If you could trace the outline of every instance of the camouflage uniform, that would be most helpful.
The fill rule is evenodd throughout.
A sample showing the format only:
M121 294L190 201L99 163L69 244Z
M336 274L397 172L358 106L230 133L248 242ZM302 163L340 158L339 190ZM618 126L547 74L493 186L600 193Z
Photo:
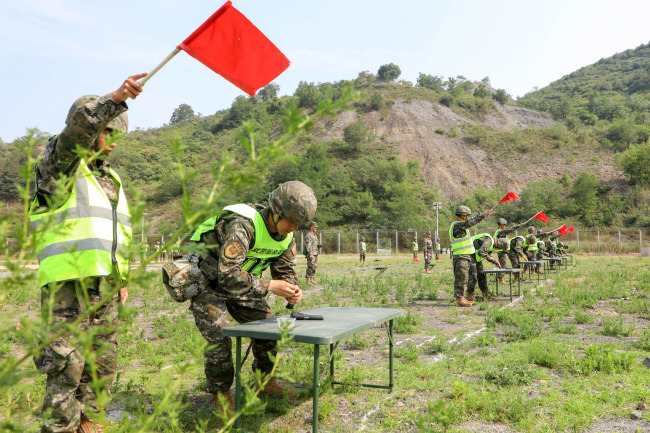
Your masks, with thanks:
M476 278L476 262L474 254L462 254L458 255L453 255L453 267L455 280L454 283L454 294L455 298L464 297L465 289L469 286L474 287ZM483 214L479 214L464 221L455 221L452 231L455 238L460 238L464 236L466 230L482 221L484 218Z
M255 241L255 232L253 224L249 219L234 213L227 213L217 220L214 229L201 235L201 240L208 248L199 265L210 283L209 289L201 292L191 300L190 310L194 316L196 326L212 348L205 352L204 370L207 378L207 393L214 394L228 391L233 383L234 373L231 338L222 336L222 328L229 324L228 312L239 324L273 317L273 313L265 299L271 279L263 279L241 270L241 266L246 258L246 254ZM295 241L292 241L290 247L279 256L271 261L270 270L272 279L283 280L297 285L297 279L295 274L296 250ZM253 368L265 373L271 372L273 365L268 353L276 355L276 341L252 339L254 359ZM252 205L260 212L269 230L268 217L270 209L261 205ZM282 236L270 234L278 241Z
M495 242L500 238L506 238L510 234L516 231L520 227L519 223L508 228L502 230L498 229L494 237ZM508 251L497 251L498 260L502 268L506 268L507 263L506 259L510 256L509 255ZM511 262L512 268L516 267L513 262Z
M307 262L306 277L308 279L313 278L316 272L317 268L317 261L319 252L318 247L319 242L317 237L315 233L310 231L305 237L305 252ZM313 256L313 260L309 258L311 254Z
M473 242L476 254L484 259L476 264L475 270L476 274L475 276L470 276L467 288L467 293L473 293L475 290L476 282L478 282L479 289L483 292L487 292L488 290L486 275L481 273L484 269L484 263L486 260L495 264L499 262L496 259L492 258L490 248L492 245L492 239L485 237L476 239Z
M512 268L520 268L520 263L519 258L527 258L523 251L523 247L525 246L525 242L523 238L519 237L516 237L510 240L510 247L508 253L509 258L512 266Z
M97 411L95 393L89 385L92 381L90 365L86 363L87 353L71 335L65 334L45 347L42 352L33 359L38 370L47 374L45 395L43 405L43 414L51 413L43 421L42 432L68 432L77 430L82 419L88 419L92 413ZM50 138L42 155L42 159L36 168L37 197L39 206L57 206L51 202L57 191L55 181L63 176L74 180L80 164L77 146L95 151L95 141L108 125L128 109L127 104L114 102L109 94L104 96L88 98L83 105L72 108L66 121L67 125L59 135ZM65 321L71 323L91 307L104 299L103 293L109 292L115 282L109 277L97 277L81 282L77 280L49 284L41 288L41 312L44 323L53 324ZM120 295L116 295L96 312L77 326L85 333L96 333L90 351L95 352L95 364L102 391L109 392L116 370L118 335L116 323ZM88 165L111 203L117 201L119 189L109 171L109 164L99 159ZM84 301L87 293L89 302Z
M430 269L431 268L431 264L432 258L434 251L433 242L431 238L429 237L424 238L423 252L425 259L425 263L424 267L425 271Z

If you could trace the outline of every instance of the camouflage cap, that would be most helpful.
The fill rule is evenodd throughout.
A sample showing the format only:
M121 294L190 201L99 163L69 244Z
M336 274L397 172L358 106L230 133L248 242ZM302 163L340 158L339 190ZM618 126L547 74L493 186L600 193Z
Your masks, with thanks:
M314 221L311 221L309 224L310 227L314 227L318 228L318 224Z
M539 236L543 234L543 231L541 230L537 230L536 235Z
M69 110L68 114L66 118L65 123L67 125L69 124L75 111L81 106L85 105L86 103L94 101L100 98L98 95L85 95L78 98L73 104ZM122 113L106 125L106 129L116 130L124 133L128 132L128 117L126 113Z
M507 225L507 221L503 218L499 218L497 221L497 224L500 225Z
M364 237L362 237L361 240L364 241L367 239Z
M296 224L305 224L311 220L314 216L317 208L317 201L312 189L304 183L297 181L290 181L279 185L269 196L268 202L272 212Z
M459 205L461 206L458 206L455 212L455 215L458 216L467 215L471 215L471 211L469 207L464 205Z
M426 235L431 235L431 231L426 231Z

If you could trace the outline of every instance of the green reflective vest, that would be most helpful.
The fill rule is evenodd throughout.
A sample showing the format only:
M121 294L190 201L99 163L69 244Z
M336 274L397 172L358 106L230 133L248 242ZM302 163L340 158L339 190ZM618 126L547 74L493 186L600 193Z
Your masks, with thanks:
M516 245L512 242L515 242L516 243L516 239L521 239L522 241L521 246L522 250L526 245L526 241L524 237L522 236L516 236L510 240L510 249L515 250L514 245Z
M538 249L537 248L537 242L535 242L532 244L527 244L528 240L527 241L528 237L526 237L525 246L526 247L528 251L534 252L536 253Z
M361 245L361 251L364 251L365 252L367 248L366 242L363 242L362 240Z
M413 251L417 252L419 250L418 243L414 241L413 240L412 245Z
M459 238L454 238L453 232L453 228L456 223L455 221L450 227L449 233L451 244L452 255L462 255L471 254L475 253L475 249L472 240L469 229L466 229L463 237Z
M489 238L491 242L491 246L488 248L488 252L490 252L495 249L494 248L494 240L490 234L486 233L482 233L472 237L472 243L477 240L483 238ZM484 259L479 254L479 250L474 246L476 250L476 262L479 263Z
M278 257L289 248L293 239L293 233L289 233L283 240L277 241L273 239L267 229L263 218L258 211L249 205L241 204L226 206L223 210L235 213L249 219L253 224L255 231L255 241L253 246L247 251L245 259L241 267L242 270L260 278L263 272L270 264L272 259ZM202 234L210 230L214 229L217 220L224 216L224 211L217 216L210 218L200 225L191 238L192 241L200 241Z
M506 235L505 239L507 243L508 247L506 250L502 250L497 248L495 248L495 251L507 251L509 250L510 240ZM498 236L501 230L499 229L498 228L495 232L493 237L495 240L499 238L499 236Z
M49 209L43 212L30 212L31 228L36 232L37 256L40 264L37 279L40 286L55 282L95 277L105 277L112 276L117 284L123 283L128 272L129 261L126 255L126 246L130 243L132 236L131 218L123 188L119 176L111 169L110 173L116 181L119 187L118 200L116 204L112 204L88 167L86 161L81 160L71 192L65 203L56 209ZM35 198L33 209L37 209L38 199Z

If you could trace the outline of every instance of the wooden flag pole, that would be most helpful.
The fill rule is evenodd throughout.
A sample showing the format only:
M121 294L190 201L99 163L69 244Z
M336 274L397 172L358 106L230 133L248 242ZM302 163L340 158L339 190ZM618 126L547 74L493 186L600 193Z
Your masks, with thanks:
M141 79L138 83L142 85L143 85L156 73L179 52L180 52L180 48L176 47L170 54L151 71L148 75Z

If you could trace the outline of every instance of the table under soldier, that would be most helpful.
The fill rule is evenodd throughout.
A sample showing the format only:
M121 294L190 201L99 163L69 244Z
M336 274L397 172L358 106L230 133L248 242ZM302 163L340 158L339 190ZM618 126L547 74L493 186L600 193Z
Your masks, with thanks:
M540 271L537 272L537 280L539 283L540 279L540 275L543 271L544 275L544 279L546 277L546 273L547 269L546 268L547 262L542 260L540 261L529 261L524 263L526 266L527 271L528 269L529 281L532 281L532 273L533 269L536 265L540 265Z
M512 276L518 273L519 277L517 283L517 296L520 296L521 292L521 278L523 275L523 269L517 268L496 268L494 269L484 270L480 272L486 275L493 274L495 275L495 282L496 286L495 290L495 294L498 295L499 281L499 276L508 274L509 278L509 283L510 297L511 303L513 299L512 286Z
M574 257L572 254L569 254L565 255L565 257L570 258L570 265L574 266L573 265L575 264Z
M548 258L543 258L543 260L547 261L549 264L549 269L548 267L549 272L553 271L558 273L562 265L562 259L559 257L550 257Z
M320 345L329 345L330 351L329 361L330 374L334 379L334 353L342 339L388 322L387 329L389 350L388 385L368 384L361 384L364 386L392 390L393 386L393 320L403 315L403 311L398 309L370 308L326 307L303 312L306 314L323 316L323 320L306 320L296 321L296 326L288 334L293 337L293 341L314 345L313 384L313 413L312 428L314 433L318 432L318 406L319 390L321 382L319 369ZM280 340L280 331L275 317L228 327L223 329L224 336L236 337L236 362L235 366L236 382L235 402L237 412L240 408L241 388L241 337L275 340ZM341 384L341 382L333 381L332 384ZM240 419L235 423L239 427Z

